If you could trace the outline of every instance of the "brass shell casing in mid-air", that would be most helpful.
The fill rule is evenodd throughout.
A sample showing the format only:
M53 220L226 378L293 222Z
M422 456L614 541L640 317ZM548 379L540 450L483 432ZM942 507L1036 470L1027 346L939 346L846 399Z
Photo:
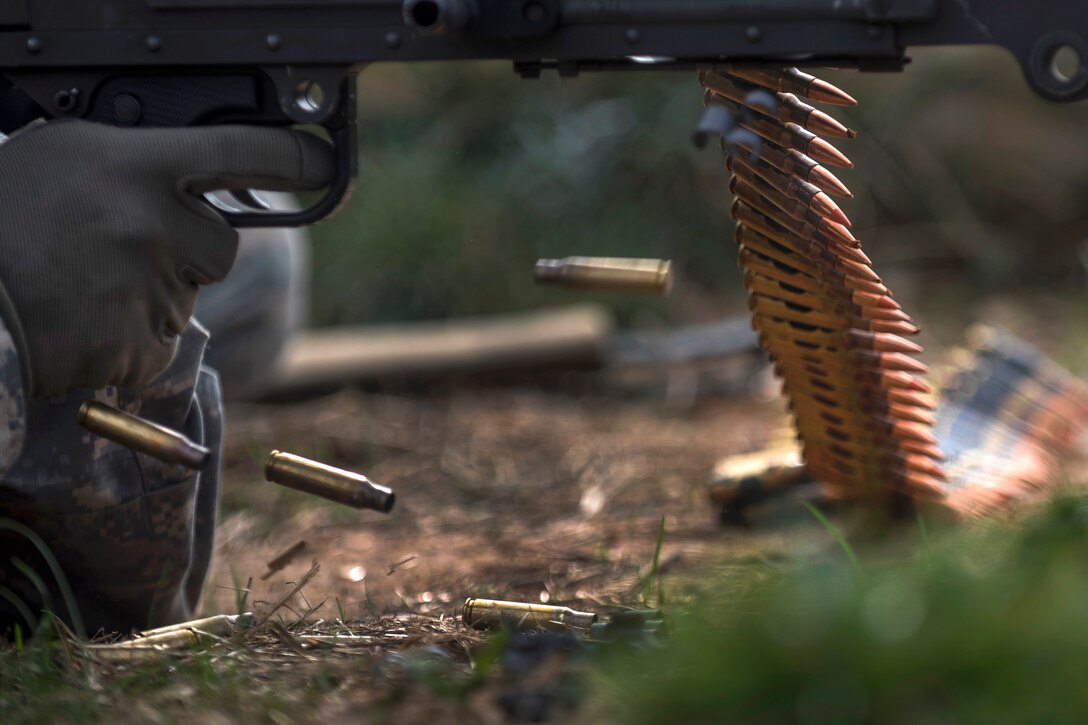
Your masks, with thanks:
M78 422L89 431L120 445L170 464L178 464L194 469L201 469L211 457L209 449L193 442L183 435L166 427L143 419L99 402L89 401L81 406L78 415Z
M482 629L497 627L506 624L520 629L524 628L563 629L574 627L587 629L598 620L598 615L591 612L580 612L567 607L485 599L471 598L466 600L462 612L462 621L467 626Z
M364 476L287 453L272 451L264 472L268 481L305 493L357 508L363 508L388 513L394 508L395 496L392 490L375 484Z
M673 280L671 262L667 260L623 258L589 257L569 257L561 259L542 259L536 263L534 278L537 283L587 291L634 293L664 296L671 291Z

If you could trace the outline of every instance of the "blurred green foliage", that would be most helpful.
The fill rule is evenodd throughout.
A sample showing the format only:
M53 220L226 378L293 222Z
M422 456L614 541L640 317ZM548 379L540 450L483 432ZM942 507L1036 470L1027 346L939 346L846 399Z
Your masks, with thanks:
M570 81L551 76L534 81L521 81L503 64L462 64L449 66L388 66L371 68L361 77L363 152L357 200L343 214L315 230L315 323L419 319L505 311L574 300L571 294L534 288L531 269L537 258L575 254L672 257L698 286L720 291L738 285L728 241L726 185L716 152L696 153L689 136L701 107L701 90L691 75L592 76ZM663 307L662 303L625 302L617 308L623 315Z
M1083 502L1062 501L1024 527L1006 521L978 524L904 546L889 554L889 542L859 545L865 573L859 578L836 546L777 569L764 564L721 576L692 610L676 618L675 636L662 650L614 662L599 711L612 722L676 723L685 722L918 723L1081 722L1088 705L1088 659L1088 509Z
M314 324L409 320L498 312L585 299L565 292L533 288L530 270L537 257L588 254L668 257L675 260L682 281L671 301L603 298L627 322L683 321L744 310L728 217L730 201L718 151L693 149L689 135L701 109L701 91L692 73L586 74L576 79L521 80L504 63L371 66L360 77L363 161L356 198L344 213L314 230ZM1083 284L1078 247L1088 236L1088 104L1053 107L1032 95L1011 58L993 49L924 51L902 74L821 73L858 97L857 108L830 110L862 132L858 140L837 144L856 161L856 169L839 174L858 194L844 205L880 272L892 276L901 299L952 282L993 289L1058 282Z

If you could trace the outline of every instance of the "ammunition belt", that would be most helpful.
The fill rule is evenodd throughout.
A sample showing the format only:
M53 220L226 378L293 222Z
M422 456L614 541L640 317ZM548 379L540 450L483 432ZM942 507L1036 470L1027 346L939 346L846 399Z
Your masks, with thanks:
M1084 470L1070 470L1070 463L1083 466L1088 426L1088 386L1026 343L1005 332L977 324L968 331L967 345L952 352L944 371L934 430L945 458L942 504L961 517L984 516L1051 490L1062 482L1083 483ZM721 506L724 523L746 523L753 507L769 499L812 494L813 475L805 467L793 442L782 440L762 451L725 458L717 465L711 487L711 499Z
M740 131L723 135L739 252L754 328L771 358L788 400L808 472L836 497L889 500L944 498L946 477L933 428L936 422L925 382L926 367L915 358L923 349L906 338L919 331L873 270L858 241L850 231L850 221L831 197L851 197L849 190L825 165L851 167L849 159L823 138L852 139L856 133L798 98L845 106L855 103L845 92L795 69L752 69L725 67L700 72L707 107L721 106L733 113Z
M941 392L938 410L930 399L925 366L915 359L923 349L906 338L919 331L877 275L849 228L849 220L830 196L849 197L851 192L825 166L850 167L849 159L822 137L850 139L855 133L797 97L843 106L855 103L845 92L796 69L757 69L724 67L700 72L707 108L721 106L733 114L739 131L722 135L734 201L735 234L755 328L781 379L801 447L803 463L790 445L768 452L764 466L753 456L729 458L720 465L712 497L724 506L723 519L735 519L739 507L817 482L835 499L919 499L937 503L963 516L981 516L1054 486L1066 461L1088 449L1088 386L1021 341L992 327L976 326L968 333L969 347L957 351Z

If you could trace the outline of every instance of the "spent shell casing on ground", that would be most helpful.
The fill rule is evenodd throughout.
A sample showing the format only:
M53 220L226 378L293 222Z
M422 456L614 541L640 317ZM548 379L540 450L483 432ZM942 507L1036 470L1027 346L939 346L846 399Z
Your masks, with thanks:
M217 615L140 632L131 644L145 643L151 638L173 633L194 630L209 634L220 636L229 635L238 630L252 627L256 622L256 617L252 612L234 615Z
M99 660L110 662L136 662L145 661L167 653L190 649L209 637L227 637L237 631L251 627L256 623L256 616L250 612L236 615L219 615L140 632L132 639L110 644L97 644L85 645L88 651Z
M132 450L142 453L167 463L181 465L194 469L201 469L211 457L209 449L192 441L182 434L163 426L143 419L108 405L93 401L82 404L78 414L78 423L92 433Z
M634 293L666 296L671 290L673 282L672 264L669 260L601 257L578 257L558 259L541 259L536 263L534 277L537 284L553 285L577 290Z
M375 484L364 476L284 452L273 451L266 464L265 470L266 480L295 490L356 508L373 510L388 514L395 506L395 493L388 488Z
M505 625L523 628L564 629L573 627L587 629L598 620L598 614L590 612L580 612L567 607L519 602L472 598L468 598L465 603L462 612L462 620L465 625L480 629L493 628Z

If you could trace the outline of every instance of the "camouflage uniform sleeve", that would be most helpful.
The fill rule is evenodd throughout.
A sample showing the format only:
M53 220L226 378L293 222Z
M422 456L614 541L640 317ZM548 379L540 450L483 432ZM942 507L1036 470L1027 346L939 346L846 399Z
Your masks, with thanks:
M26 413L26 392L24 386L19 353L12 335L0 314L0 476L10 469L21 453L26 435L27 418Z

